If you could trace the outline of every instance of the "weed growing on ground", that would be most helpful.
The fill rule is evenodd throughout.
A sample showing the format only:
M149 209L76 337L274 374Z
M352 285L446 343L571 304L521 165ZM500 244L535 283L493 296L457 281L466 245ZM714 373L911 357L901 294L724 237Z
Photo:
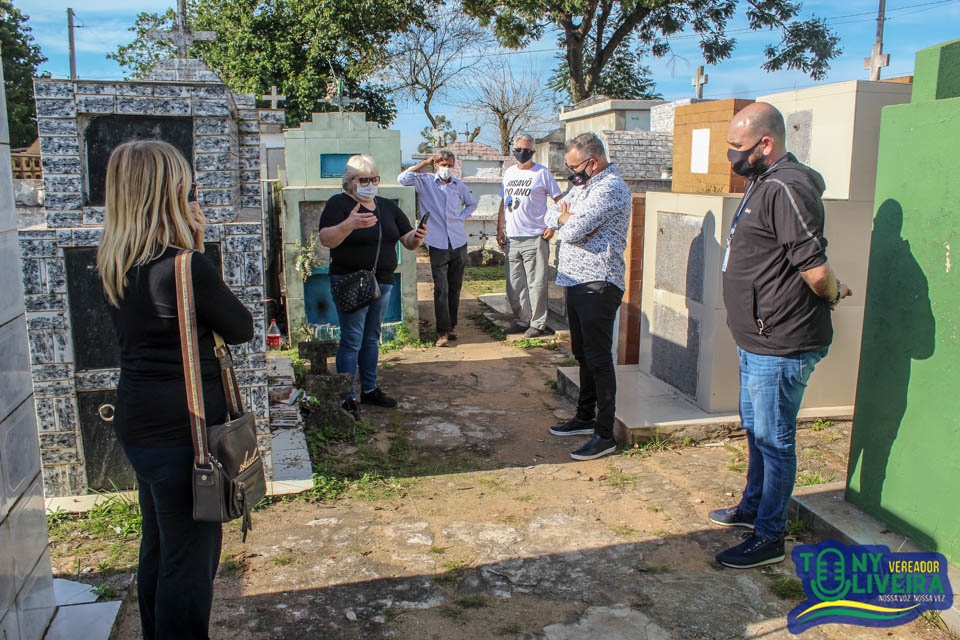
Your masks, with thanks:
M498 635L509 636L516 636L521 634L525 631L523 627L520 623L514 622L503 625L497 628L496 632Z
M474 594L460 599L455 602L455 605L463 609L482 608L488 606L488 604L486 596L482 594Z
M646 507L649 511L655 512L653 513L658 513L663 511L663 509L662 505L658 504L651 504Z
M809 532L809 526L807 522L799 518L787 520L787 535L795 537L803 535Z
M632 536L639 534L639 531L633 527L627 524L619 524L615 525L610 525L609 528L615 535L627 537Z
M408 613L407 609L401 605L395 605L397 604L389 606L384 612L384 615L387 621L391 622Z
M221 573L224 575L233 575L239 573L242 569L242 565L235 559L231 558L223 561L221 565Z
M796 577L780 575L773 578L770 585L771 590L779 599L801 601L806 597L800 580Z
M746 473L748 466L746 462L732 460L728 462L727 469L734 472L739 473Z
M746 455L744 451L738 447L727 444L723 447L732 454L728 461L727 468L729 470L738 473L745 473L748 467L748 463L746 459Z
M438 574L433 577L434 582L441 585L451 585L459 583L463 576L469 568L469 564L463 561L457 560L448 560L441 563L441 568L444 569L444 573Z
M577 362L575 358L569 357L565 357L567 358L559 359L555 364L556 367L569 367L576 366Z
M823 484L833 482L836 478L835 472L831 470L828 476L824 477L820 471L804 471L798 474L796 482L796 486L809 486Z
M280 554L273 557L271 560L274 565L279 567L283 566L287 566L293 562L293 558L288 554Z
M295 383L297 387L302 387L307 371L307 361L300 358L298 346L295 346L282 352L279 354L290 359L294 372Z
M117 595L116 588L110 585L100 584L92 587L93 593L98 596L99 599L108 600L114 599Z
M619 492L623 492L628 490L632 490L636 485L636 476L626 473L620 468L611 463L608 466L608 472L605 476L601 478L601 484L614 489Z
M537 337L535 338L520 338L510 343L513 346L521 349L542 348L550 350L556 350L559 348L554 340L547 340Z
M468 318L474 321L481 330L494 339L498 341L503 341L506 339L506 335L499 326L488 318L481 312L473 312L468 315Z
M831 428L831 421L818 418L811 426L812 431L822 431Z
M551 379L546 381L545 382L545 386L547 386L551 391L556 392L558 391L558 383L555 379Z
M436 555L443 555L447 549L434 545L429 548L429 553Z
M641 443L636 443L631 447L623 451L622 455L633 457L642 457L656 453L661 453L675 449L674 439L672 434L661 434L658 429L653 436L647 440Z
M921 613L920 618L926 625L933 627L939 630L946 631L947 629L946 625L942 619L940 612L936 610L929 610Z

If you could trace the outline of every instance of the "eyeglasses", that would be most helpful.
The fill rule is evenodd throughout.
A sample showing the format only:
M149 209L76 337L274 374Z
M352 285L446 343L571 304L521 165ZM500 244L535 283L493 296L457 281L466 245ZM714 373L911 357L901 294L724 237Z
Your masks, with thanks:
M358 184L365 186L372 183L372 184L377 185L380 183L380 176L376 176L372 177L356 177Z
M591 157L586 158L586 159L574 166L566 165L566 167L570 172L575 173L577 172L579 167L581 167L586 163L594 158Z
M529 148L513 148L512 151L514 153L520 153L526 151L531 152L535 151L533 149Z

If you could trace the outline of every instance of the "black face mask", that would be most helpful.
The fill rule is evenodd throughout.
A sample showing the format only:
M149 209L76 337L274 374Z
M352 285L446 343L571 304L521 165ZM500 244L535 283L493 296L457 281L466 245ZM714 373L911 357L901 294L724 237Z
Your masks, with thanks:
M765 169L761 161L756 165L749 163L749 157L753 150L762 142L762 138L749 149L742 150L728 149L727 154L728 160L730 161L732 170L737 174L743 177L750 179L754 178L762 173Z
M568 182L574 186L581 186L587 183L592 176L588 175L586 171L586 165L582 170L571 173L567 178ZM588 164L589 160L588 160L583 163L584 165Z
M518 148L513 150L513 155L520 164L524 164L532 158L534 154L534 150L530 149L522 148Z

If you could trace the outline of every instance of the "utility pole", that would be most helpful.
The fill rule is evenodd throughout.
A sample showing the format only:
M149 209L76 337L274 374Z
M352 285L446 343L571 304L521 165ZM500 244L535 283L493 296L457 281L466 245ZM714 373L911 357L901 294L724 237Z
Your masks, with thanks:
M76 54L74 32L74 20L75 14L72 8L67 8L68 32L69 49L70 67L70 79L77 79L76 64Z

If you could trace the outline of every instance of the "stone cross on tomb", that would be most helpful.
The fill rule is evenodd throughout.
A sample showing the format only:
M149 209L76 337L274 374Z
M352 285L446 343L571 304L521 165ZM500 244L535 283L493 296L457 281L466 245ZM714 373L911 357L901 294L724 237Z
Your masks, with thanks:
M434 148L439 148L443 146L444 142L444 136L443 131L435 127L432 130L433 140L433 144Z
M691 85L697 88L695 95L697 99L703 99L703 85L707 84L708 80L708 75L704 73L704 66L697 66L696 75L692 78Z
M196 41L215 41L217 37L215 32L206 31L194 32L187 22L187 0L178 0L178 8L175 27L170 31L153 29L146 32L146 37L151 40L169 42L178 48L178 58L185 59L189 57L190 46Z
M321 101L338 107L341 114L343 113L344 107L353 104L354 100L344 95L345 87L343 79L335 77L335 81L327 84L327 97Z
M277 109L279 102L286 100L286 96L277 94L277 89L275 85L272 85L270 94L261 96L262 100L269 101L271 105L270 109Z
M883 33L885 18L885 0L880 0L878 10L876 39L872 51L872 55L864 59L864 69L870 70L870 80L875 81L880 81L880 69L889 66L889 62L890 58L889 54L883 54Z

